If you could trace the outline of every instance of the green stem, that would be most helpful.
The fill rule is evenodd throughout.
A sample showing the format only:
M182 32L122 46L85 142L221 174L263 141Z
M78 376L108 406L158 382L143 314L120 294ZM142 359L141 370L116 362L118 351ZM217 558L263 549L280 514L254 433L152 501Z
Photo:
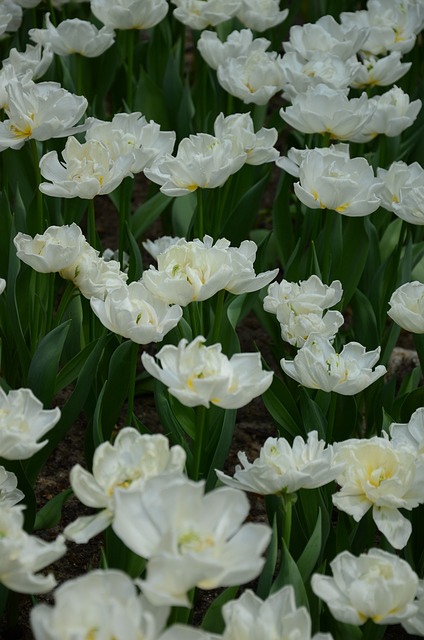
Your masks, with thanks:
M88 241L94 248L98 249L98 243L96 230L95 209L94 202L94 198L89 201L88 210L87 227L88 237Z
M130 373L128 393L128 404L126 420L126 426L131 426L133 413L136 379L138 357L139 345L133 342L131 352L131 360L129 364L130 368Z
M135 36L135 29L129 29L126 34L127 42L126 40L127 48L127 91L126 98L127 106L130 112L132 111L133 103L133 90L134 82L133 78L134 60Z
M206 424L206 415L207 409L203 406L198 406L196 412L197 416L196 435L194 446L195 450L194 453L194 457L193 480L199 480L203 475L202 464L202 459L203 447Z
M215 312L215 316L212 335L212 345L219 341L220 332L222 321L224 305L225 293L225 289L219 291L217 295L216 305Z
M81 96L82 95L84 95L83 78L83 57L79 54L77 52L76 57L76 67L77 81L76 86L77 94Z
M297 498L296 494L282 494L280 498L281 501L282 515L283 520L282 525L282 539L286 545L287 549L290 549L290 543L292 523L292 509L293 505Z
M39 164L40 159L36 140L32 138L30 141L31 150L33 159L35 175L36 186L37 192L37 214L35 224L35 229L34 229L36 233L42 233L44 230L43 207L43 201L42 194L39 188L41 181L41 175L40 171Z
M197 197L196 222L195 220L196 237L203 240L204 230L204 223L203 200L203 193L202 189L198 188L196 193Z
M119 226L118 249L118 259L122 266L123 263L123 257L125 246L125 241L127 226L130 226L131 199L133 184L133 182L131 178L125 178L120 187L119 196L120 194L119 215Z
M334 423L337 404L337 394L331 391L330 399L330 403L327 416L327 444L331 443L333 439Z

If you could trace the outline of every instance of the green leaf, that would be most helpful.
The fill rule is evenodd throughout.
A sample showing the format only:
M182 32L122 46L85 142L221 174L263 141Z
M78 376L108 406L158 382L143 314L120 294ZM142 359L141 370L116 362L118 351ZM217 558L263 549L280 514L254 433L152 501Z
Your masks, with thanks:
M322 539L322 522L321 509L319 509L318 516L314 530L302 554L297 562L297 566L304 582L306 583L309 579L311 574L315 567L321 553Z
M271 387L261 396L267 409L277 424L281 436L289 435L294 438L298 435L306 435L300 415L298 411L297 406L292 397L289 390L282 380L274 376Z
M219 634L223 632L224 628L224 621L222 615L222 606L236 597L239 587L237 586L233 586L226 589L213 601L205 615L202 622L201 628L211 633L215 633Z
M131 231L135 239L138 240L141 236L164 211L173 200L159 191L155 195L150 198L144 203L140 205L131 217L130 224Z
M272 537L267 550L266 559L264 567L259 578L257 594L260 598L265 599L268 597L270 591L278 557L278 550L279 534L277 522L277 517L274 517L272 529Z
M60 523L63 505L73 493L72 489L70 488L63 491L55 496L44 505L36 515L34 530L48 529Z
M217 477L214 469L222 469L229 452L233 436L236 418L237 414L237 410L222 410L221 414L224 419L220 421L219 428L219 438L217 443L213 448L214 453L209 463L208 461L209 470L206 483L206 491L212 490L215 486L217 482ZM218 431L218 426L214 423L214 431Z
M327 429L328 425L327 420L321 408L315 401L311 399L307 391L304 387L300 387L301 403L301 412L304 428L307 433L316 429L321 439L327 439Z
M284 586L287 585L292 585L294 589L296 598L297 607L304 606L309 610L309 603L303 579L301 574L283 539L281 557L281 568L279 574L273 584L271 589L271 593L274 593Z
M29 370L27 383L34 393L40 400L44 406L49 406L54 395L55 388L59 363L63 348L70 326L70 320L53 329L41 339L32 359Z

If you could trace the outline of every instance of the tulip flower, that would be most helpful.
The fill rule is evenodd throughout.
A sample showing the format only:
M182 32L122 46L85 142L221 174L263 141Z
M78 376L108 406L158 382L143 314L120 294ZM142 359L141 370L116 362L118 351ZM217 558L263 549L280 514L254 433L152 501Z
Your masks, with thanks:
M12 32L16 31L20 27L22 19L22 9L19 5L12 0L3 0L0 4L0 36L6 32Z
M287 18L289 12L288 9L280 10L280 5L279 0L248 0L242 0L241 6L237 13L237 18L248 28L260 32L264 31L280 24Z
M420 225L424 225L424 170L417 161L409 165L401 161L391 163L388 170L377 168L377 176L383 182L378 192L378 194L381 199L381 206L386 209L393 212L400 218L412 224Z
M119 30L138 29L150 29L163 20L167 13L168 9L168 4L166 0L91 0L91 10L95 17L108 27Z
M202 30L209 26L215 26L228 20L235 15L240 7L241 0L171 0L173 4L177 7L173 12L173 16L182 23L196 30Z
M167 438L159 434L150 435L142 434L129 426L119 432L113 444L106 442L98 446L93 456L93 472L89 473L78 464L73 467L70 474L70 480L73 491L79 500L88 507L102 509L93 516L82 516L67 526L64 532L67 538L78 543L85 543L110 525L114 518L114 494L117 487L130 491L142 491L148 479L159 474L177 474L183 472L186 458L184 450L178 444L170 448Z
M393 320L402 328L413 333L420 334L424 334L424 284L417 281L413 281L402 285L394 291L389 301L390 310L387 312L389 316Z
M395 448L405 446L413 450L418 455L424 454L424 407L417 409L412 415L408 423L392 423L389 428L390 435L392 443Z
M350 83L353 88L362 88L378 86L386 86L391 85L406 74L413 63L401 63L402 54L398 51L394 51L382 58L377 58L370 54L366 55L361 55L361 60L360 65L357 69L353 81Z
M260 353L237 353L229 359L221 352L221 344L205 346L205 337L199 336L190 343L183 338L177 346L167 344L157 353L156 358L160 363L160 367L153 357L146 353L142 354L142 361L145 368L152 376L160 380L168 389L170 394L177 398L182 404L192 407L202 405L209 409L211 403L226 409L237 409L247 404L254 398L265 392L271 384L273 373L262 369Z
M0 509L0 530L2 534L0 538L0 583L12 590L21 593L33 594L49 592L54 587L56 582L52 574L44 575L36 573L64 555L66 551L63 536L59 536L54 542L47 542L34 536L28 535L23 528L24 520L23 511L24 507L19 505L11 506L2 505Z
M113 530L131 550L148 560L146 578L138 582L149 601L156 605L191 606L186 593L195 586L204 589L235 585L247 582L258 576L264 564L263 553L269 542L271 531L267 525L254 523L242 524L249 512L249 505L246 495L240 491L225 487L205 493L204 482L194 482L182 477L175 477L171 482L164 476L158 476L147 481L144 492L131 492L118 489L115 493L115 515Z
M94 639L96 635L100 638L113 638L117 640L134 640L144 638L148 640L158 640L169 613L169 607L155 608L148 604L143 596L139 594L132 580L124 573L115 569L102 570L98 569L90 572L83 576L68 581L58 587L54 594L54 605L38 604L31 610L31 627L36 640L70 640L76 638Z
M361 625L370 619L376 624L394 624L405 621L419 610L413 601L418 587L418 577L406 561L395 555L379 549L373 548L357 557L347 551L340 553L330 564L333 573L333 577L316 574L312 576L311 584L313 592L326 603L335 619L351 625Z
M258 638L283 638L289 640L294 640L298 638L304 640L332 640L332 636L328 634L318 633L311 636L312 630L311 619L306 607L297 607L293 585L288 585L273 593L265 601L255 595L250 589L245 591L237 600L230 601L223 605L222 612L225 623L225 628L221 640L258 640Z
M70 225L56 226L51 226L42 234L38 234L33 238L26 234L19 232L14 239L14 243L17 250L17 257L35 270L41 273L50 273L59 272L64 269L68 268L74 264L85 245L86 240L80 227L74 223Z
M60 409L43 410L43 405L34 395L30 389L23 388L11 391L7 394L0 387L0 457L10 460L21 460L28 459L47 444L47 439L41 442L37 441L54 427L60 419Z
M6 287L6 280L2 278L0 278L0 296L3 293Z
M260 450L259 457L255 459L253 463L249 462L244 452L239 452L238 457L241 464L236 466L234 477L227 476L221 470L215 470L220 481L229 486L262 495L295 493L300 489L313 489L332 482L340 472L342 465L334 466L333 461L333 451L331 446L326 447L325 441L319 440L317 431L311 431L308 435L306 442L301 436L296 436L291 447L286 438L268 438Z
M47 26L43 29L30 29L29 36L33 41L51 49L57 55L65 56L76 53L90 58L99 56L113 45L115 36L113 29L109 27L104 27L99 30L93 23L76 18L62 21L56 28L50 21L50 13L46 13L45 20Z
M217 33L212 31L203 31L200 36L197 42L197 47L203 58L210 67L215 70L230 58L236 58L242 56L246 56L255 51L265 51L272 42L264 38L253 38L253 32L249 29L243 29L239 31L232 31L224 42L220 40Z
M327 392L333 391L342 395L353 395L363 390L386 373L386 369L382 364L373 369L380 355L380 348L367 352L361 344L354 342L346 344L340 354L336 352L330 341L316 334L311 334L293 360L289 361L283 358L280 362L284 372L305 387L320 389Z
M405 547L412 531L411 522L400 513L399 509L411 510L424 502L424 458L417 456L415 451L402 447L395 446L387 438L374 437L369 439L351 439L335 445L335 463L343 463L344 467L336 479L340 489L333 497L333 502L336 507L352 516L358 523L368 510L372 509L373 519L378 529L387 539L394 548L401 549Z
M246 164L257 165L275 161L279 156L279 152L274 147L278 137L278 131L274 128L270 129L262 128L255 134L253 121L249 113L241 114L234 114L224 117L223 113L220 113L214 123L214 133L217 138L222 139L231 138L235 144L239 144L242 151L246 153Z
M176 304L171 306L167 303L151 294L142 282L132 282L128 286L124 284L109 291L103 300L98 297L91 298L91 307L102 323L107 329L129 339L138 344L146 344L161 341L167 333L176 327L182 316L182 308Z
M77 96L68 92L55 82L45 82L36 84L30 80L24 83L18 78L13 78L6 88L8 99L8 105L5 110L8 118L0 123L0 151L9 148L18 149L22 147L26 140L33 139L43 141L52 138L66 136L79 129L74 126L81 118L87 107L87 100L82 96Z
M3 466L0 466L0 509L6 506L13 506L25 498L25 494L17 488L18 481L15 474L6 470Z
M4 74L5 67L12 67L15 76L23 77L29 70L31 73L31 79L35 80L43 76L50 66L53 60L53 53L50 48L45 48L40 44L35 45L28 44L23 52L18 51L15 47L11 49L7 58L3 59L3 65L2 74ZM8 80L9 81L14 76L10 76Z
M380 206L380 198L378 194L382 184L380 179L375 178L373 170L365 158L361 157L351 159L346 145L333 145L327 148L317 148L305 151L301 156L301 160L298 171L299 181L294 186L295 193L301 202L311 209L330 209L347 216L367 216ZM291 169L291 162L286 164L281 158L276 163L283 168Z

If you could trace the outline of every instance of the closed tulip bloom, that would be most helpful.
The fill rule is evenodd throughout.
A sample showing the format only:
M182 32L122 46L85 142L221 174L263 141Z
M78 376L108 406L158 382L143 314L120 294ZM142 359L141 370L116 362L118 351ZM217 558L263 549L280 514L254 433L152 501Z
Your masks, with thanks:
M54 605L38 604L31 610L31 626L35 640L73 640L77 638L92 640L96 638L112 638L116 640L159 640L159 636L165 624L169 611L168 607L156 608L150 606L139 592L130 577L117 569L98 570L90 572L83 576L67 581L58 587L54 594Z
M82 516L67 526L64 532L66 537L77 543L85 543L110 525L114 518L114 494L117 487L130 491L142 491L148 479L159 474L177 474L183 472L186 458L184 450L178 445L170 447L166 437L159 434L150 435L142 434L129 426L119 431L113 445L108 441L98 446L94 453L92 474L78 464L73 467L70 474L70 482L75 495L84 505L102 510L92 516Z
M86 141L99 141L107 148L113 161L119 160L118 158L130 155L132 157L131 172L135 174L150 166L164 155L172 153L176 137L175 131L160 131L160 125L152 120L148 122L140 112L135 112L130 114L122 113L116 114L110 122L89 118L86 123L88 127L86 134Z
M110 28L120 30L135 29L139 30L144 29L149 29L162 21L168 11L168 4L166 0L91 0L91 11L101 22Z
M276 52L254 51L245 56L241 56L237 58L230 58L218 67L217 75L220 85L230 94L240 99L246 104L255 104L262 105L267 104L273 95L282 90L284 81L284 75L282 69L282 58Z
M422 104L421 100L410 101L409 95L396 86L383 94L370 99L369 104L373 111L372 116L364 125L362 129L350 137L351 140L357 142L366 142L381 134L391 137L395 137L401 134L404 130L412 125L421 109Z
M242 0L241 8L237 11L237 18L248 28L260 32L264 31L280 24L286 19L289 12L288 9L280 10L280 5L279 0Z
M30 458L47 444L48 440L38 441L59 422L61 414L59 408L44 411L42 403L35 396L30 389L23 388L9 391L8 395L0 387L0 457L10 460L22 460Z
M24 493L17 488L18 481L15 474L6 470L3 466L0 466L0 509L6 506L13 506L19 502L25 497Z
M327 392L333 391L342 395L353 395L363 390L385 374L387 370L382 364L373 369L380 356L380 348L367 352L361 344L354 342L347 343L339 355L328 339L312 333L292 361L282 358L281 363L284 372L299 383L308 388L321 389Z
M171 0L173 4L177 7L173 12L173 16L182 23L196 30L202 30L209 26L215 26L228 20L235 15L241 4L241 0Z
M124 284L108 292L104 300L97 298L91 298L91 307L102 323L107 329L139 344L146 344L161 341L170 330L176 327L182 316L182 309L177 305L170 305L151 294L141 282L132 282L128 286Z
M14 240L18 258L40 273L50 273L59 272L64 269L68 268L74 264L85 245L86 240L80 227L74 223L70 225L56 226L51 226L42 234L38 234L33 238L26 234L19 232L16 236Z
M29 36L33 41L51 49L55 54L64 56L76 53L86 57L96 57L100 55L113 45L115 36L114 31L109 27L104 27L99 30L93 23L76 18L62 21L56 28L50 21L50 14L46 13L45 20L47 26L43 29L30 29Z
M420 164L416 162L409 165L401 161L392 163L388 170L377 168L377 175L383 182L378 193L381 199L381 206L388 210L393 212L400 218L412 224L420 225L424 225L424 171Z
M252 640L278 638L284 638L284 640L332 640L332 635L319 633L311 636L312 626L309 613L305 607L297 607L293 585L287 585L274 593L264 600L255 595L252 590L246 590L237 600L233 600L223 605L222 612L225 623L225 629L222 636L222 640Z
M399 509L411 510L424 502L424 458L417 456L415 451L395 446L387 438L375 437L368 439L354 439L335 444L335 462L345 464L336 481L340 489L333 497L333 502L336 507L352 516L358 523L368 510L372 509L373 519L378 529L387 539L394 548L401 549L405 547L412 531L411 522L400 513Z
M340 25L330 14L322 17L314 23L308 23L302 26L296 25L291 27L289 35L289 41L282 44L286 52L297 52L303 59L308 60L316 53L329 53L338 57L342 60L347 60L361 49L368 32L366 28L357 27L356 25L348 26Z
M389 301L389 307L388 316L402 328L413 333L420 334L424 334L424 284L417 281L413 281L402 285L394 291Z
M22 83L18 77L11 80L6 89L8 96L8 106L5 111L8 118L0 123L0 150L7 148L19 149L23 146L26 140L33 139L43 141L53 138L66 136L78 129L73 127L81 118L87 107L87 100L82 96L78 96L70 93L54 82L35 83L31 81Z
M418 608L413 602L418 586L418 577L406 561L395 555L379 549L373 548L357 557L347 551L340 553L330 564L333 577L316 574L312 576L311 584L313 592L326 603L335 619L351 625L361 625L371 619L375 624L394 624L405 621L416 613Z
M406 74L409 70L412 64L411 62L407 63L401 63L402 53L395 51L382 58L377 58L371 55L361 55L361 62L357 69L353 81L350 83L353 88L362 88L378 86L386 86L391 85Z
M254 398L265 392L271 384L274 373L262 370L260 353L241 353L233 355L230 359L222 353L220 344L205 346L205 337L199 336L189 343L184 339L179 342L178 346L166 345L158 352L155 358L146 353L142 354L142 361L145 368L150 374L168 387L169 393L175 397L183 404L190 407L202 405L209 409L210 403L226 409L237 409L247 404Z
M299 182L295 183L294 188L297 197L308 207L312 209L330 209L347 216L363 216L368 215L380 207L380 200L378 193L382 183L374 175L373 169L364 157L351 159L344 146L340 150L337 146L323 149L318 148L309 150L304 156L299 168Z
M362 131L367 122L371 119L374 109L364 92L360 98L348 99L345 89L333 89L323 84L311 87L304 93L299 94L293 99L293 103L285 109L280 109L280 115L284 121L297 130L307 133L318 133L329 135L332 139L345 140L352 140L357 133Z
M168 154L163 155L154 165L144 170L146 177L161 186L161 191L166 195L174 197L182 196L201 188L216 188L222 186L227 180L229 176L235 173L242 167L246 160L246 154L229 139L222 139L206 134L197 134L183 139L180 143L175 157Z
M265 51L272 42L264 38L253 38L253 32L249 29L243 29L240 31L232 31L224 42L220 40L217 33L213 31L203 31L200 36L197 42L197 47L203 58L212 69L216 69L230 58L236 58L242 56L247 56L254 51Z
M23 511L24 507L19 505L7 506L2 505L0 509L0 530L2 534L0 538L0 583L10 589L19 593L34 594L45 593L54 588L56 582L52 574L43 575L38 572L61 557L67 552L63 536L59 536L54 542L48 542L28 534L23 530L24 520Z
M233 139L235 144L239 144L243 152L246 152L246 164L257 165L267 162L275 161L279 156L279 152L274 147L278 137L278 131L274 128L270 129L262 128L255 134L253 121L249 113L239 114L233 114L226 117L221 112L214 122L214 132L216 136L221 139L229 138Z
M323 486L333 481L340 472L342 465L333 465L333 451L331 446L326 447L325 440L319 440L317 431L311 431L305 441L300 435L295 437L292 447L285 438L268 438L260 450L259 456L251 464L244 452L239 452L238 456L241 466L237 464L233 478L228 476L219 470L215 470L220 481L229 486L263 495L296 493L299 489L312 489Z
M92 140L81 144L75 137L71 136L67 140L65 148L62 153L63 161L61 162L56 151L49 152L40 159L40 170L42 177L49 181L41 183L39 187L42 193L54 197L92 199L97 195L102 195L110 193L119 186L125 177L131 176L132 155L121 156L114 160L107 149L100 141Z
M242 524L249 512L249 503L244 492L226 487L216 489L205 494L204 482L194 482L182 477L175 477L171 483L165 476L158 476L147 481L144 492L116 491L116 506L113 530L132 551L148 560L146 578L138 582L149 601L156 605L191 606L186 593L195 586L201 589L212 589L222 586L238 585L258 577L264 564L263 553L269 542L271 531L267 525L254 523Z

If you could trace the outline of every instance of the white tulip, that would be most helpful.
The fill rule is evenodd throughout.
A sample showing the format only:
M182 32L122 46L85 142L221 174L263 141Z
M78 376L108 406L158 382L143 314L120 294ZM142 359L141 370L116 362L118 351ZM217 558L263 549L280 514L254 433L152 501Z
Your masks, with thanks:
M333 89L323 84L307 88L306 92L299 94L293 99L293 103L285 109L280 109L280 115L284 121L294 128L305 133L319 133L328 135L332 138L342 140L350 140L362 130L367 122L371 119L374 109L365 92L358 98L348 99L343 89Z
M248 28L256 31L261 32L281 24L287 17L289 12L288 9L280 10L280 5L279 0L242 0L241 8L237 11L237 18Z
M280 283L272 283L268 289L268 294L263 301L264 309L268 312L276 314L281 306L290 306L297 314L306 313L311 313L318 314L340 302L343 292L341 282L338 280L332 281L330 285L324 285L318 276L312 275L306 280L297 283L289 282L283 279Z
M138 173L150 166L164 155L172 153L174 147L176 135L174 131L161 131L160 126L152 120L149 123L139 111L129 114L124 113L116 114L109 123L91 117L85 122L88 126L86 133L86 141L99 141L107 148L113 161L117 161L121 157L132 156L132 163L129 170L133 173Z
M322 17L314 23L309 23L302 26L296 25L290 28L289 37L289 41L282 44L286 52L296 52L305 60L309 60L316 53L329 53L336 56L345 61L355 55L362 46L367 36L368 30L354 25L350 26L340 25L330 14Z
M299 168L299 181L293 185L296 195L303 204L312 209L330 209L347 216L363 216L368 215L380 207L380 199L378 195L382 182L375 177L373 170L365 158L361 157L351 159L344 145L325 148L315 148L304 153ZM285 166L278 160L278 166Z
M361 55L361 62L350 85L355 88L361 88L391 85L406 74L413 63L402 63L401 60L402 55L399 51L394 51L382 58L377 58L371 54L367 55Z
M65 56L76 53L90 58L99 56L113 45L115 37L114 31L109 27L104 27L99 30L95 25L90 22L76 18L62 21L56 28L50 21L50 13L46 13L45 17L46 25L45 29L40 29L34 28L29 30L29 36L33 41L51 49L56 55Z
M21 77L25 75L29 70L31 73L31 79L35 80L44 75L51 64L53 60L53 52L48 48L44 48L39 44L35 45L28 44L23 52L18 51L15 47L11 49L7 58L3 59L3 68L1 72L2 76L5 76L5 67L12 67L15 75Z
M107 329L133 341L139 344L146 344L161 341L168 332L176 327L182 316L182 308L176 304L172 306L150 293L142 282L132 282L128 286L124 284L108 292L104 300L92 297L90 301L92 309Z
M85 543L110 525L114 518L114 494L117 487L130 491L142 491L148 479L159 474L177 474L183 472L186 458L184 450L178 445L170 447L167 438L161 434L142 435L135 429L128 427L120 430L113 444L106 442L98 446L94 453L92 473L88 472L78 464L71 469L70 480L72 488L76 496L84 505L102 510L93 516L82 516L67 526L64 532L66 537L77 543Z
M86 243L85 237L80 227L74 223L70 225L56 226L49 226L43 234L38 234L33 238L26 234L19 232L14 239L14 243L17 250L17 257L37 271L41 273L48 273L59 272L73 265L83 249Z
M23 530L24 518L22 511L24 507L19 505L11 506L1 505L0 510L0 530L2 534L0 538L0 582L8 588L19 593L35 594L47 592L54 588L56 582L52 574L45 575L36 573L64 555L66 551L63 536L59 536L55 541L49 543L34 536L29 535Z
M157 261L158 256L160 254L171 246L177 243L181 238L177 236L163 236L152 241L151 239L141 242L145 250Z
M282 66L282 58L275 52L257 50L246 55L235 58L229 58L217 68L217 77L220 84L229 94L241 99L246 104L254 104L263 105L268 103L272 96L283 89L284 77Z
M214 136L200 133L183 139L180 143L175 157L168 154L163 155L151 167L144 170L146 177L161 186L161 191L166 195L174 197L182 196L201 188L216 188L222 186L227 180L229 176L237 172L245 163L247 156L242 150L229 139L220 139Z
M183 404L190 407L202 405L209 409L210 403L226 409L238 409L247 404L254 398L265 392L271 384L273 373L262 369L260 353L240 353L233 355L230 359L222 353L220 344L205 346L205 338L199 335L190 343L183 338L177 346L167 344L157 353L156 358L160 363L160 367L153 357L146 353L142 353L142 362L148 372L168 387L169 393L175 397Z
M286 640L332 640L332 635L319 633L311 637L312 628L310 616L306 607L297 607L295 597L294 589L290 584L270 595L264 602L250 590L246 590L237 600L230 601L223 605L222 612L225 623L225 629L222 636L222 640L252 640L278 638Z
M3 0L0 3L0 35L6 32L13 32L18 30L21 24L22 18L22 9L19 5L12 0Z
M216 470L219 480L228 486L256 493L261 495L294 493L301 489L312 489L320 487L333 481L339 473L342 467L333 465L333 451L331 446L326 447L325 440L319 440L317 431L311 431L308 435L306 442L301 436L296 436L291 447L286 438L268 438L260 450L259 457L255 459L253 463L249 462L244 452L239 452L238 457L241 464L236 466L234 477L227 476L222 471Z
M394 291L389 301L390 308L388 312L389 317L393 320L402 328L413 333L420 334L424 334L424 284L417 281L413 281L402 285Z
M1 278L0 279L0 295L5 291L6 285L7 284L5 279Z
M3 466L0 466L0 509L6 506L13 506L19 502L25 497L24 493L17 488L17 478L15 474L6 470Z
M336 479L340 489L332 498L335 506L353 517L358 523L368 510L372 509L373 519L378 529L387 539L394 548L401 549L405 547L412 531L412 523L400 513L399 509L411 510L424 502L424 458L417 456L415 451L402 447L396 447L386 438L375 437L368 439L352 439L334 445L336 463L344 463L344 468Z
M173 4L177 7L173 12L173 16L182 23L196 30L202 30L209 26L215 26L228 20L236 14L241 4L241 0L171 0Z
M47 444L47 440L36 442L56 425L60 418L60 409L43 410L43 406L30 389L23 388L9 391L7 395L0 387L0 457L10 460L23 460L31 457Z
M242 56L247 56L254 51L265 51L272 42L264 38L253 38L253 32L249 29L243 29L240 31L232 31L224 42L220 40L217 33L213 31L203 31L200 36L197 42L197 47L203 58L212 69L216 69L230 58L236 58Z
M408 423L391 423L389 430L392 443L395 448L405 446L410 448L419 455L424 454L424 408L418 408L412 415Z
M249 113L239 114L235 114L225 117L221 112L214 121L214 133L217 138L222 139L230 138L234 143L239 145L241 149L246 155L246 164L257 165L275 161L279 156L279 151L274 146L278 138L278 131L274 128L270 129L262 128L255 134L253 121Z
M418 584L418 577L405 560L383 550L373 548L357 557L346 551L341 552L330 564L333 573L333 577L316 574L312 576L311 584L313 592L326 603L335 619L353 625L361 625L370 619L376 624L394 624L405 621L417 612L417 606L413 603Z
M419 580L419 582L415 600L414 603L418 609L418 611L410 617L401 621L402 625L407 632L412 635L424 636L424 580Z
M388 170L377 168L377 175L383 182L378 193L381 199L381 206L388 210L393 212L400 218L412 224L420 225L424 224L424 171L420 164L415 162L408 166L405 162L400 161L392 163Z
M120 490L115 491L115 519L113 525L114 531L130 549L148 560L146 578L140 584L145 595L154 604L190 606L186 593L195 586L204 589L213 589L220 586L230 586L247 582L258 576L265 560L261 557L269 542L271 531L267 525L252 523L242 524L249 512L249 504L245 493L226 487L220 488L205 494L204 482L194 482L182 477L177 477L170 483L166 476L158 476L147 481L144 492L131 492Z
M111 156L107 148L100 142L92 140L82 144L72 136L67 139L65 147L62 153L63 162L60 162L56 151L49 152L40 159L40 171L42 176L50 182L42 182L39 187L41 192L49 196L67 198L79 197L83 199L92 199L97 195L102 195L110 193L119 186L125 177L132 176L130 168L132 163L132 155L118 157L115 161Z
M38 604L31 610L31 626L36 640L73 640L77 638L92 640L96 638L114 638L114 640L158 640L169 613L169 607L156 608L150 605L138 592L132 580L124 573L115 569L102 570L98 569L78 578L69 580L56 589L54 595L55 605Z
M8 105L5 110L8 118L0 123L0 151L9 148L18 149L22 147L26 140L33 139L43 141L53 138L66 136L80 128L74 126L81 118L87 107L87 100L82 96L78 96L70 93L54 82L45 82L36 84L29 80L23 84L19 78L13 78L6 87L8 98Z
M369 104L373 111L372 116L364 125L362 129L350 137L351 140L357 142L366 142L381 134L391 137L395 137L399 135L407 128L413 124L416 119L418 114L421 109L422 103L419 99L411 102L408 94L396 86L391 89L382 95L370 99Z
M139 30L152 28L164 19L168 11L168 4L166 0L91 0L91 11L100 21L110 28L120 30L135 29Z
M318 335L312 334L308 338L303 346L292 361L282 358L281 363L284 372L305 387L320 389L327 392L333 391L342 395L353 395L363 390L385 374L387 369L382 365L378 365L373 371L373 368L380 356L380 347L372 351L367 352L361 344L354 342L347 343L339 355L328 340Z

